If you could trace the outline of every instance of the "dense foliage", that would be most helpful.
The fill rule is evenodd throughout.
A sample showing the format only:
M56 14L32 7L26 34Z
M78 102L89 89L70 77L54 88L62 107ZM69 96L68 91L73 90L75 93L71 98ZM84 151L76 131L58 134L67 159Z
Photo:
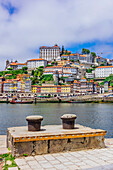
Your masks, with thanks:
M82 50L82 54L89 54L90 52L90 50L88 49L83 48Z
M23 67L22 69L14 70L10 69L6 71L0 71L0 77L2 77L6 75L7 74L11 74L11 75L6 77L6 79L15 79L16 78L18 74L27 74L28 72L27 71L27 67Z

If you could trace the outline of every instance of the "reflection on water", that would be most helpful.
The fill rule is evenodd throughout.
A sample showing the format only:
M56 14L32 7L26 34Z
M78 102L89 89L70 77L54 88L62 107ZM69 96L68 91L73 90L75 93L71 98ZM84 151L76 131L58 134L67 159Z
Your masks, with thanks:
M8 126L9 127L18 126L22 126L27 125L26 119L26 116L31 115L35 115L39 114L43 116L44 118L44 120L42 122L43 125L52 124L61 124L60 116L67 113L73 113L77 115L77 119L76 122L83 125L88 126L92 128L99 128L107 130L108 133L107 133L106 137L113 137L113 104L86 104L64 103L41 103L37 104L33 104L29 105L23 104L18 105L4 104L0 104L0 134L6 134Z

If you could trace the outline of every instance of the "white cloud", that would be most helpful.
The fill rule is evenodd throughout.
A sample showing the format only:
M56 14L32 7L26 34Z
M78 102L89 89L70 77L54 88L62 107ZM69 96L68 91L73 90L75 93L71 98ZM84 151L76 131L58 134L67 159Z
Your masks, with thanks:
M108 41L112 41L113 33L113 9L112 11L113 1L111 0L18 0L20 1L14 0L0 0L0 2L4 3L11 2L13 6L18 7L18 12L13 14L14 15L9 15L7 10L0 6L0 55L1 63L0 65L2 70L5 63L6 58L12 58L17 59L22 62L26 61L26 59L34 57L39 57L34 51L42 45L53 45L58 42L59 46L63 44L67 46L73 43L79 43L90 42L95 40L104 41L102 42Z

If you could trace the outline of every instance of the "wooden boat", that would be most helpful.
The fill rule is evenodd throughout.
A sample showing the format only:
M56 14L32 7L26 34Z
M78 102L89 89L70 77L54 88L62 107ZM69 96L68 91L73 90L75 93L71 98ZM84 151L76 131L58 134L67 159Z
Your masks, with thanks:
M17 100L13 99L9 102L12 104L32 104L34 102L32 101L23 101L25 100L21 101L23 100Z
M82 101L67 101L70 103L85 103Z

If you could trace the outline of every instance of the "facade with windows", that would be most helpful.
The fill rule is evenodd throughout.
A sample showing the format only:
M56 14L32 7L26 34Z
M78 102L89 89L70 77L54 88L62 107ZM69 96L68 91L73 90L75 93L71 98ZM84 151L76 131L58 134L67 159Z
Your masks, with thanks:
M93 74L95 73L86 73L86 78L89 79L93 79L95 75Z
M72 75L77 73L77 69L74 67L66 67L58 66L55 66L51 67L46 67L44 70L44 74L49 74L47 73L52 74L56 71L60 72L58 73L61 74L63 75L64 73L66 75L67 74L68 75Z
M56 45L51 47L44 46L40 47L40 58L42 58L48 61L52 61L53 59L53 61L57 59L59 56L60 58L60 47Z
M33 70L41 66L42 66L46 67L47 63L47 61L41 58L37 59L32 59L27 61L27 64L28 70Z
M63 55L62 54L61 59L70 60L70 61L73 60L76 62L76 61L80 61L82 63L90 63L90 64L94 63L94 56L93 58L92 54L83 54L85 55L81 54L75 53L77 54Z
M23 69L21 68L27 66L27 63L23 63L11 62L12 63L8 64L6 69L11 68L13 68L13 70Z
M113 66L99 66L101 67L97 67L95 70L95 77L98 78L102 78L107 77L111 74L113 74Z
M48 94L55 93L70 93L71 91L71 86L69 85L63 85L59 86L61 85L47 86L46 85L44 86L32 85L31 87L31 91L34 93L43 93L41 94L46 93L50 93Z

